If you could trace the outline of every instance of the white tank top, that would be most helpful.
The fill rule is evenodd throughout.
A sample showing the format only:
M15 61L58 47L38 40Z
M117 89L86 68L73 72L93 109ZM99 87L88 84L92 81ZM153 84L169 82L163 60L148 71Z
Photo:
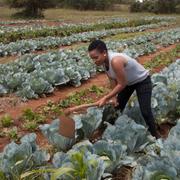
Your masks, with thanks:
M149 71L147 70L139 63L134 59L123 53L117 53L110 51L108 51L108 55L109 67L108 72L105 67L105 70L109 77L115 80L116 79L116 75L111 65L111 62L114 57L120 56L126 59L127 61L127 63L125 67L125 74L127 81L127 85L132 85L142 81L146 79L149 74Z

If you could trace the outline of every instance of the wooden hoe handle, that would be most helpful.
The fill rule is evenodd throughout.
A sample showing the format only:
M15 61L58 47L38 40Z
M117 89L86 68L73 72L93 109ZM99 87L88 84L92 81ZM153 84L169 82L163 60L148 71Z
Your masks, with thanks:
M85 108L96 106L98 106L98 103L96 102L94 103L84 104L70 108L69 107L66 111L65 109L65 115L67 115L71 113L72 112L84 109ZM107 104L114 104L112 102L108 102Z

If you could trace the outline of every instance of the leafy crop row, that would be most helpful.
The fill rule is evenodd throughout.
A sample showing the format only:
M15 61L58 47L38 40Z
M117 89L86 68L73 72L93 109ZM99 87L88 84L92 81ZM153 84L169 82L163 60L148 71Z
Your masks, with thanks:
M18 60L14 62L0 65L0 93L1 95L14 92L25 100L35 98L37 98L43 94L52 93L55 87L56 86L64 84L69 83L75 86L80 86L82 80L86 80L97 73L97 68L90 58L87 55L86 48L84 47L76 51L70 50L65 50L57 52L52 52L47 54L37 55L27 55ZM127 47L123 52L135 57L155 51L157 47L152 43L154 39L155 40L161 42L165 35L167 37L166 39L169 44L173 44L179 41L180 37L180 33L179 29L170 30L158 33L154 33L127 40L110 42L107 42L108 48L114 50L118 50L118 48Z
M107 30L95 31L86 32L74 34L71 35L66 37L48 37L35 39L21 40L7 44L2 44L1 42L0 49L0 56L5 56L16 55L16 54L20 55L31 52L37 50L45 50L49 48L53 48L61 46L70 45L74 43L81 42L88 42L94 39L108 37L106 36L110 36L121 33L127 33L139 31L144 31L145 29L156 28L162 26L168 26L169 24L162 22L158 24L156 24L144 25L135 27L131 27L116 29Z
M7 43L8 43L23 39L28 39L40 37L55 36L63 37L65 36L69 36L75 33L79 33L82 32L99 30L108 29L118 28L127 27L134 27L138 26L143 25L165 21L174 20L174 19L163 18L159 17L150 17L152 18L147 17L147 18L136 19L128 20L130 19L121 20L123 19L117 20L111 20L106 22L101 22L94 24L78 24L80 25L72 24L62 25L55 27L56 26L43 28L41 29L30 30L30 27L26 30L12 31L4 33L0 33L0 42Z

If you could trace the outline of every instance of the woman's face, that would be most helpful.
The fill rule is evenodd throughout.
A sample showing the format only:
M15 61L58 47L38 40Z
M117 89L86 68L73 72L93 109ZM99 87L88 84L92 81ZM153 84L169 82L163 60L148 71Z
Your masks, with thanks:
M93 49L95 50L89 51L89 55L97 66L98 66L102 65L105 61L107 56L107 52L106 51L102 52L97 51L99 50Z

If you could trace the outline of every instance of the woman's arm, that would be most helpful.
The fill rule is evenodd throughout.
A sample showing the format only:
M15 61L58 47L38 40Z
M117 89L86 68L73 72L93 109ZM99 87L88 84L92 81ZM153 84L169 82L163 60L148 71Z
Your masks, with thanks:
M112 89L117 85L117 81L108 76L108 73L107 75L109 80L110 86L111 90Z

